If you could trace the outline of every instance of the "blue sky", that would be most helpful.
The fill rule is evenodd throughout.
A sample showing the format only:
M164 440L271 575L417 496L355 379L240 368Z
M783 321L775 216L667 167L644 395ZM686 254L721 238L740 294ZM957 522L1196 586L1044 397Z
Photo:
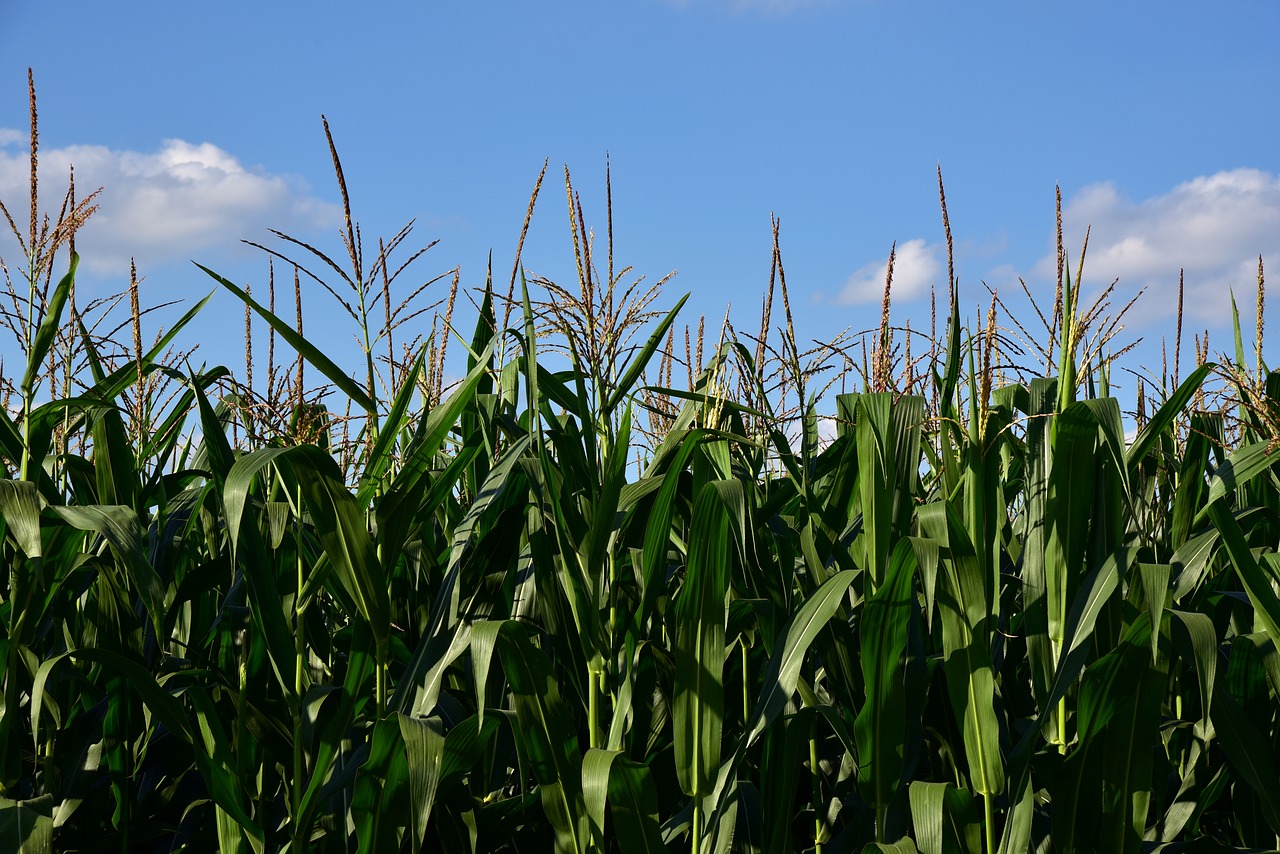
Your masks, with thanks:
M1226 287L1251 311L1257 255L1280 268L1280 153L1275 91L1280 72L1273 41L1280 28L1280 3L1247 1L1212 8L1192 3L969 4L875 0L655 0L531 3L392 3L224 4L66 2L57 6L0 0L0 199L22 211L26 182L26 68L36 70L46 187L61 186L66 162L75 161L80 187L104 186L101 210L81 238L85 288L121 288L136 257L148 301L202 296L211 287L192 259L261 288L267 259L237 240L269 241L274 226L340 254L338 207L320 116L329 118L365 236L388 235L416 217L415 242L441 241L415 266L418 281L461 265L463 286L481 285L488 251L505 279L534 179L546 159L551 167L524 255L529 270L567 284L574 278L561 172L570 167L591 225L604 232L604 162L612 162L617 257L651 280L676 270L662 303L693 294L682 319L717 321L729 301L739 328L754 329L769 270L771 212L781 217L784 258L800 337L821 339L875 325L888 247L898 242L895 319L927 323L929 284L945 288L946 265L934 170L944 169L965 315L974 317L989 285L1012 298L1020 276L1045 300L1052 291L1054 186L1062 185L1071 254L1092 224L1086 287L1119 279L1118 302L1147 287L1121 339L1171 337L1178 268L1187 268L1188 328L1183 365L1191 358L1190 329L1211 328L1215 349L1226 345ZM205 359L240 365L239 306L221 293L193 337ZM339 351L352 326L320 294L308 299L307 330ZM0 240L0 256L14 269L17 247Z

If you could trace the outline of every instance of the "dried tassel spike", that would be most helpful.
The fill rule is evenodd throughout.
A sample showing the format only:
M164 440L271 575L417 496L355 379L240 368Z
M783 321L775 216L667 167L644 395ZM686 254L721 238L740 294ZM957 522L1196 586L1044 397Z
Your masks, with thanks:
M948 265L948 279L950 296L954 300L956 293L956 282L954 270L954 259L953 240L949 217L941 168L939 163L937 171L940 204L947 249Z
M274 354L275 342L275 330L274 326L269 325L267 374L268 380L267 394L269 399L274 400L274 396L272 392L272 386L275 376ZM273 259L269 258L268 286L269 290L268 308L271 315L275 317L276 295L274 280L274 270Z
M550 160L545 160L530 197L517 245L505 304L503 320L501 325L503 329L507 328L514 301L514 285L519 273L522 251L536 203Z
M896 253L896 241L892 243L887 265L884 290L882 300L882 308L876 346L873 356L874 379L873 385L874 391L884 391L888 389L892 340L892 331L889 324L892 285Z
M327 118L322 115L322 122L342 200L345 231L343 235L344 244L353 265L356 285L363 280L362 259L358 250L359 242L356 230L352 220L350 199L341 162L333 138Z
M755 357L757 380L761 386L764 382L764 362L766 354L766 344L771 322L771 315L778 264L776 251L771 256L771 261L768 287L763 304L759 337L757 343ZM776 245L776 225L775 227L775 247ZM776 222L773 218L771 213L771 222Z
M1261 388L1265 382L1263 354L1264 322L1265 280L1262 255L1258 255L1256 314L1256 322L1255 326L1256 336L1255 341L1258 383Z
M1144 428L1147 422L1146 402L1145 393L1145 383L1140 375L1137 380L1137 408L1135 420L1137 429L1140 430Z
M387 251L384 241L380 236L378 243L379 247L378 267L382 280L381 294L384 311L384 331L388 355L388 386L394 396L396 386L396 369L393 316L391 306L391 284L387 261Z
M703 352L705 329L705 314L700 316L697 335L695 356L696 372L701 372L703 365Z
M294 269L294 281L296 332L300 338L303 334L303 324L302 301L300 286L299 269L295 264ZM298 352L296 362L296 381L293 405L295 409L301 407L304 395L304 360L302 354Z
M797 345L789 299L789 294L785 278L785 273L780 248L780 218L775 217L773 223L773 236L774 244L773 248L778 274L778 281L783 300L784 309L787 325L787 339L786 344L790 346L792 355L798 364L799 353Z
M690 327L686 323L684 332L685 354L685 359L688 377L688 388L691 392L694 388L695 377L692 359L690 337Z
M1049 346L1050 362L1052 362L1052 352L1060 325L1066 322L1063 316L1064 284L1064 274L1066 257L1063 233L1062 214L1062 195L1060 186L1055 186L1056 201L1055 208L1056 232L1057 269L1057 279L1054 308L1049 340Z
M668 335L663 360L659 368L659 374L663 384L667 388L671 388L672 372L672 364L674 360L674 335L675 329L674 324L668 328Z
M981 398L980 403L985 419L989 405L993 382L993 364L997 326L996 296L994 292L988 313L984 345L982 355Z
M904 352L905 368L904 394L909 395L913 393L915 381L911 350L911 329L910 320L908 319L905 325L905 348Z
M434 402L438 403L442 398L443 388L444 364L450 337L452 317L460 282L460 268L455 268L449 296L447 301L441 342L440 342Z
M1177 389L1180 379L1180 357L1182 330L1184 315L1183 309L1184 303L1184 270L1180 268L1179 274L1178 295L1176 320L1173 387Z
M38 119L36 93L34 82L33 70L28 67L29 112L30 132L29 166L30 170L29 179L30 202L29 243L25 250L33 256L37 254L38 240Z
M253 386L253 363L252 340L251 311L247 301L244 312L244 337L245 343L246 389L250 394ZM251 296L251 284L245 284L245 296Z

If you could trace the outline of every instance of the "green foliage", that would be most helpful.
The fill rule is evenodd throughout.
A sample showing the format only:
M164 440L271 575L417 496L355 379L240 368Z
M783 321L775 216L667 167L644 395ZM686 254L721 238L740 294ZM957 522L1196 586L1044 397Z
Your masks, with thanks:
M438 354L422 344L377 394L372 368L361 383L246 291L210 273L353 403L367 426L350 454L335 420L308 421L310 433L251 433L245 409L209 397L224 370L178 373L154 349L113 367L84 336L91 389L33 404L74 280L74 262L34 321L21 410L0 418L0 452L14 477L0 481L5 577L0 580L0 845L24 850L447 851L1117 851L1274 848L1280 831L1280 482L1274 471L1280 377L1231 365L1239 409L1203 405L1215 365L1198 366L1125 441L1123 415L1091 353L1074 286L1067 280L1056 376L999 378L991 333L966 337L953 294L948 335L931 350L932 395L921 394L918 366L838 397L836 438L820 441L817 394L784 404L805 382L793 332L752 354L729 332L684 389L670 383L676 311L609 316L621 274L594 272L578 205L571 205L584 317L540 304L524 282L516 324L500 329L492 283L486 280L463 379L437 394ZM129 385L156 371L182 383L159 440L124 419ZM293 425L313 412L299 394ZM766 364L792 379L771 387Z

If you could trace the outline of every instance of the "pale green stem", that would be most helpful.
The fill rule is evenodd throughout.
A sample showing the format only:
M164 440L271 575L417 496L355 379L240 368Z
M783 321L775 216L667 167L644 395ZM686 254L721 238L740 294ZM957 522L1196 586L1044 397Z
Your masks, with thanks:
M22 427L22 439L23 443L20 467L20 480L28 481L30 472L30 448L31 414L34 395L34 389L24 383L22 389L23 418ZM34 337L33 324L33 309L35 290L34 258L33 256L31 277L29 281L28 312L26 331L27 337L27 350L29 359Z
M811 735L809 739L809 757L811 773L812 793L812 803L814 810L814 826L815 854L822 854L823 817L820 772L817 753L817 741L815 736ZM878 821L877 834L881 833Z
M305 608L301 599L304 583L300 510L301 506L301 490L299 486L298 505L295 513L296 549L295 639L295 675L294 686L297 709L295 724L292 790L292 815L294 826L292 849L296 852L305 851L305 841L302 837L302 829L300 825L304 762L302 738L304 709L303 705L304 673L306 662L306 650L303 621Z
M384 644L378 644L376 651L377 665L376 678L377 719L382 720L386 710L388 686L387 681L387 650Z
M693 798L692 831L692 835L691 850L692 854L699 854L700 850L700 843L702 819L701 800L699 793L695 791Z
M996 850L995 828L994 821L994 808L993 795L989 794L983 794L985 819L986 850L987 854L993 854Z
M376 648L376 689L377 719L381 720L386 710L388 689L387 678L388 656L389 652L387 643L377 643ZM379 542L376 547L376 552L379 565L383 562L383 543Z
M589 746L593 749L601 747L601 735L598 717L599 673L594 664L588 664L588 686Z
M1058 749L1060 754L1065 755L1067 751L1066 706L1066 698L1062 697L1059 701L1057 718L1058 740Z
M617 583L616 579L617 573L617 561L611 549L606 556L608 571L608 592L610 603L608 629L610 644L608 659L611 659L617 647L616 639L617 613ZM609 666L606 659L606 667Z
M247 691L248 679L249 633L247 628L241 631L241 647L238 665L238 680L239 694L237 708L236 733L234 742L236 774L236 780L243 781L247 779L247 770L246 766L248 734L247 724L248 720L248 708Z

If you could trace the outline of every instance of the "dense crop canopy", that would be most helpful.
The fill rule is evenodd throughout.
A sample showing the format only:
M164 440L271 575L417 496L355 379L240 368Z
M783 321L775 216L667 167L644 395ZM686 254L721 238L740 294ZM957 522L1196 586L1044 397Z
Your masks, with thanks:
M233 283L217 280L299 355L296 366L254 383L175 370L162 350L107 346L86 329L73 301L74 268L45 296L53 253L30 252L27 357L17 409L0 410L0 515L6 573L0 581L0 846L6 850L589 851L1177 851L1200 839L1233 850L1274 850L1280 837L1280 483L1275 472L1280 376L1238 352L1220 368L1207 361L1136 407L1131 438L1089 330L1106 324L1078 307L1079 270L1046 320L1045 376L1003 370L996 311L975 335L961 327L953 280L945 334L901 353L885 312L859 392L838 393L820 367L838 348L800 353L792 328L771 331L771 284L758 340L725 330L706 355L674 344L678 308L653 310L656 292L626 284L627 270L598 273L581 207L565 173L579 284L525 282L516 261L506 299L486 281L460 381L442 382L453 298L436 333L375 364L392 331L388 245L365 270L355 230L347 236L364 377L352 378L288 320ZM304 362L353 403L344 416L303 390ZM59 370L75 363L85 388L58 387ZM787 303L775 226L775 274ZM161 401L158 377L178 390Z

